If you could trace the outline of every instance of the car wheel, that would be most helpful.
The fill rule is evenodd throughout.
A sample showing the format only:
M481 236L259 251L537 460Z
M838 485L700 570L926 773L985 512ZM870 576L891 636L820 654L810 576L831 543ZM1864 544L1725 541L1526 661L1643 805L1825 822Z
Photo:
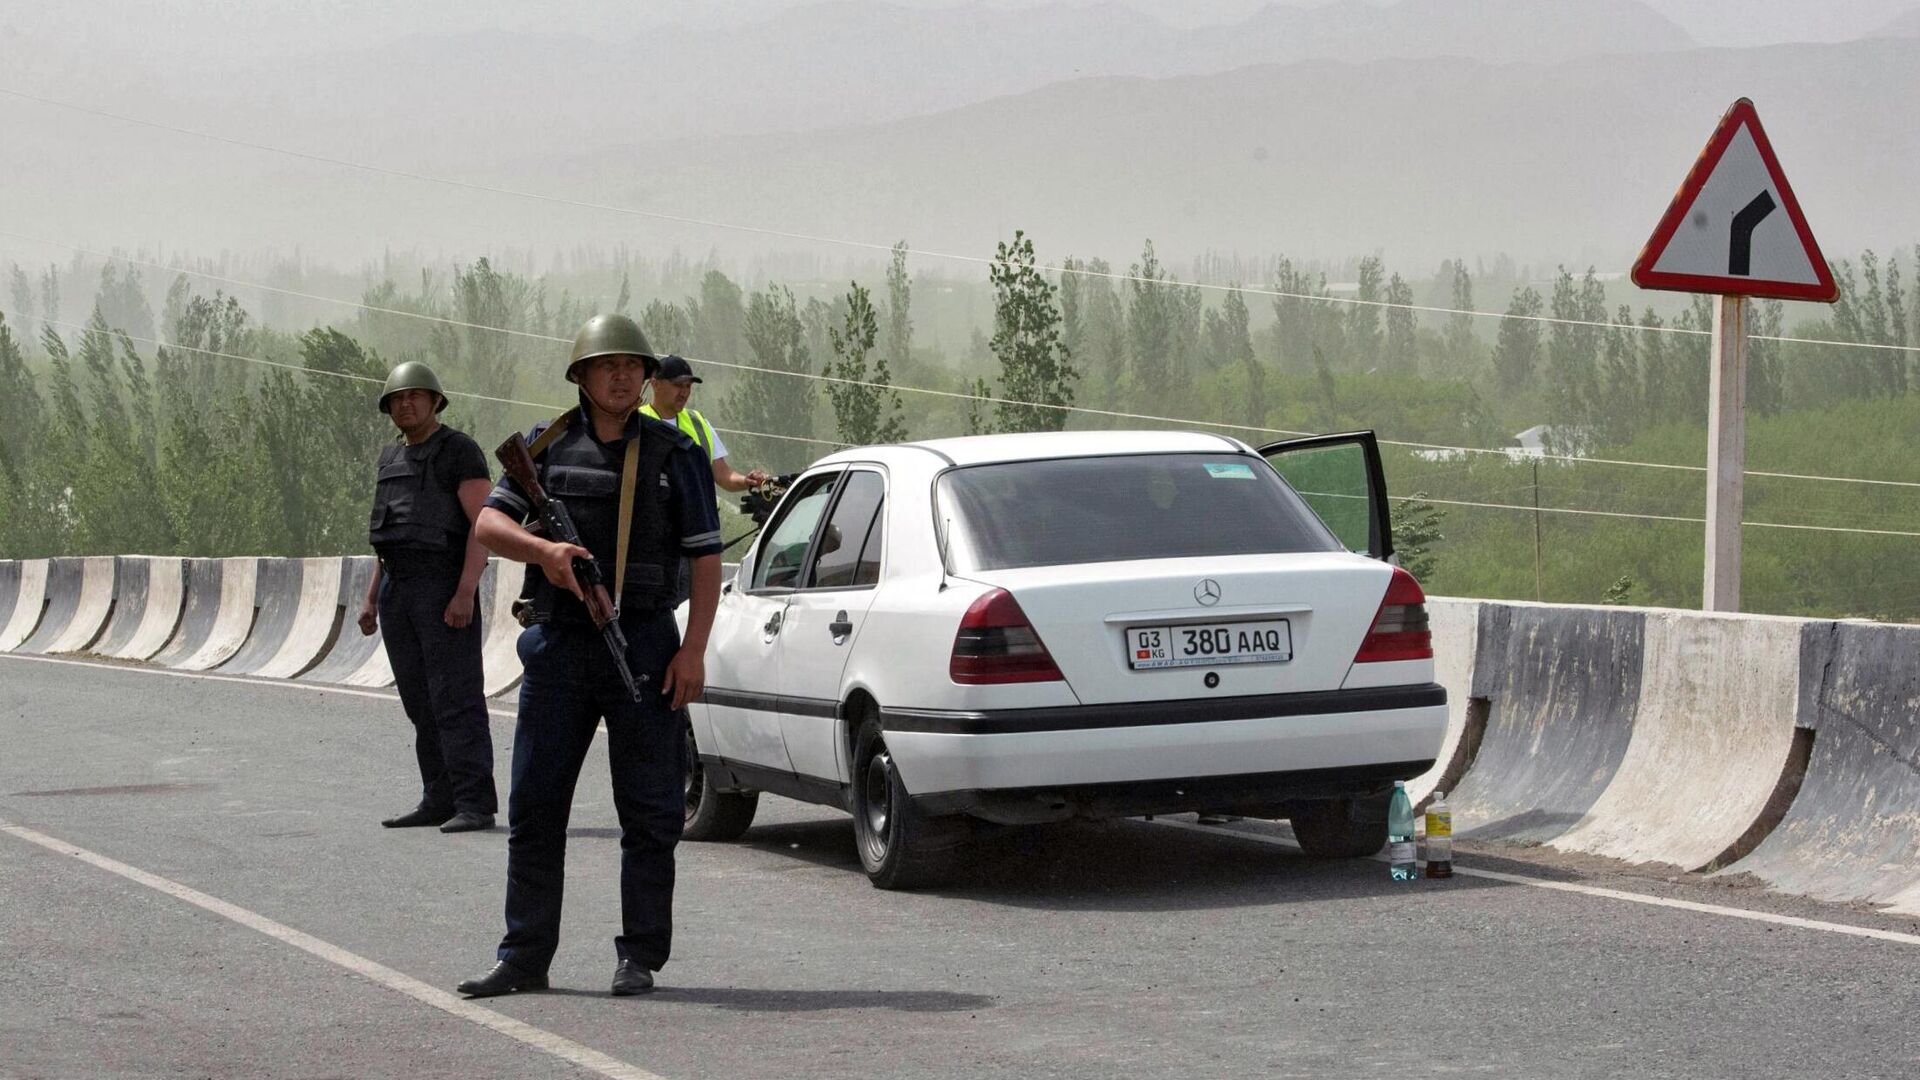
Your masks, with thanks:
M1324 800L1300 804L1289 819L1294 835L1306 853L1316 857L1333 859L1364 858L1378 853L1386 843L1386 814L1388 795Z
M713 790L709 785L705 769L701 763L692 730L688 724L686 738L685 765L685 815L682 838L691 841L729 841L739 838L750 826L757 810L758 792L725 792Z
M971 834L965 817L927 817L914 807L876 719L867 718L857 734L852 798L856 843L863 867L874 887L885 889L903 889L935 884L949 874L959 846Z

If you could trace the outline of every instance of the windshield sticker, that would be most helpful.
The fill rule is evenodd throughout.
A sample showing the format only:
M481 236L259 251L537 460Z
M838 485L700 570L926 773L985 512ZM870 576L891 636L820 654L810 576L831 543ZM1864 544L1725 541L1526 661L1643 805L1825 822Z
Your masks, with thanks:
M1242 479L1251 480L1256 479L1255 472L1250 465L1242 463L1218 463L1210 462L1203 465L1211 477L1215 479Z

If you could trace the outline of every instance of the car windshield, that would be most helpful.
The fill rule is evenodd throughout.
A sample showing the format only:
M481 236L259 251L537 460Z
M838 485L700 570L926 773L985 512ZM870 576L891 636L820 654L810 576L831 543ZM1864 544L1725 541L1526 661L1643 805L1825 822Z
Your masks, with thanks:
M938 482L938 503L952 567L957 571L1171 558L1333 551L1345 550L1331 532L1262 459L1244 454L1193 453L1054 459L975 466L948 471Z

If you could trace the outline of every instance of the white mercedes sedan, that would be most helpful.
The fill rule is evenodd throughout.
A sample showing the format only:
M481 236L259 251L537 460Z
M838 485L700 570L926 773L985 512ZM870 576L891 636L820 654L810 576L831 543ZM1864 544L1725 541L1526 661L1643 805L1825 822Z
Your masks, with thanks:
M1289 819L1305 850L1328 858L1370 855L1382 847L1391 785L1429 769L1446 725L1445 691L1436 684L1422 588L1391 561L1391 530L1378 450L1370 431L1252 447L1223 435L1168 432L1074 432L988 436L861 448L824 457L792 483L719 599L703 699L691 705L687 838L729 840L748 829L761 791L842 808L852 813L860 857L873 884L892 889L936 881L981 823L1022 824L1196 811Z

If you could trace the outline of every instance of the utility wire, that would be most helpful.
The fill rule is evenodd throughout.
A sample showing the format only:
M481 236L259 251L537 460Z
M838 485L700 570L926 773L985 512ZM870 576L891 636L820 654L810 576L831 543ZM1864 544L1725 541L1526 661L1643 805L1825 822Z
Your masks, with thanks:
M164 342L154 338L134 335L118 330L108 330L110 336L173 351L190 353L205 357L226 359L311 375L323 376L384 386L384 379L344 372L331 371L257 357ZM470 392L447 390L443 394L451 398L462 398L501 404L563 411L574 406L493 396ZM845 448L850 445L839 441L760 432L715 426L714 430L727 434L799 442ZM85 333L98 331L88 325L24 315L0 308L0 315L34 319L44 325L61 327Z
M1704 524L1704 518L1520 505L1409 496L1389 496L1392 501L1415 502L1466 507L1641 520ZM207 357L228 359L306 374L328 376L357 382L384 385L384 379L344 372L335 372L245 355L191 346L168 344L153 338L129 334L123 331L108 331L113 337ZM1743 525L1750 527L1920 538L1920 532L1745 521ZM570 406L457 391L444 391L445 395L503 404L549 409L564 409ZM849 444L829 440L722 428L715 428L723 433L845 447ZM87 332L98 332L85 325L59 320L41 319L41 323ZM1358 499L1364 496L1339 493L1303 492L1302 494L1336 498ZM0 309L0 315L21 316L16 312Z
M554 343L568 343L571 339L527 331L493 326L399 308L393 308L189 269L0 229L1 236L121 262L302 299L345 306L369 312ZM1529 452L1514 448L1499 449L1380 439L1382 445L1437 452L1494 455L1513 461L1538 459L1575 463L1704 473L1708 470L1702 466ZM1062 404L998 399L1006 404L1122 419L1289 436L1311 436L1314 432L1108 410ZM986 403L994 401L966 393L852 379L809 372L788 371L726 361L688 358L691 362L729 369ZM1754 470L1745 470L1747 476L1819 482L1846 483L1904 488L1920 488L1920 482Z
M0 94L40 105L248 149L395 178L439 184L465 190L700 227L879 252L894 250L894 245L666 213L388 167L233 137L72 103L0 85ZM1258 296L1472 317L1516 320L1547 324L1709 337L1710 330L1533 315L1397 303L1387 301L1148 277L1060 264L1042 264L1039 270L1152 286L1173 286ZM1754 335L1749 339L1771 341L1919 353L1920 346ZM997 262L993 258L902 246L905 254L985 266Z

